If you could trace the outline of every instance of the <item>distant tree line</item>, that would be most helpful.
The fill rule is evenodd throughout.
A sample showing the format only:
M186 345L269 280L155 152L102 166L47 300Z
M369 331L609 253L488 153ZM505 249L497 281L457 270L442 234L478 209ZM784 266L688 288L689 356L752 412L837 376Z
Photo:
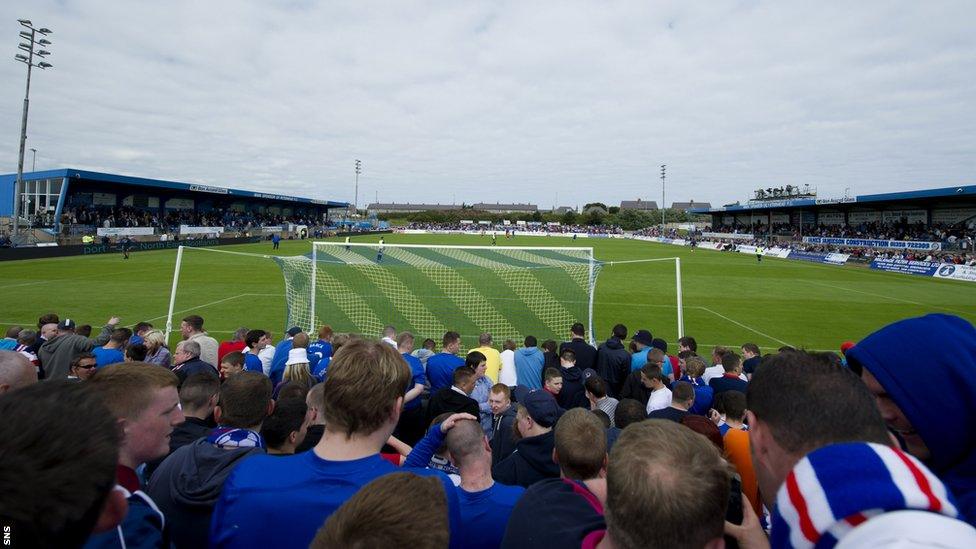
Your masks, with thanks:
M563 224L600 225L615 225L627 230L635 230L661 224L661 211L622 210L618 207L607 207L600 203L590 203L583 207L583 213L568 211L564 213L554 213L541 211L520 213L498 214L466 208L457 210L439 211L428 211L408 213L385 213L377 215L379 219L398 223L457 223L463 220L501 222L506 219L513 221L559 222ZM682 210L664 209L665 223L704 221L710 221L710 216L692 215Z

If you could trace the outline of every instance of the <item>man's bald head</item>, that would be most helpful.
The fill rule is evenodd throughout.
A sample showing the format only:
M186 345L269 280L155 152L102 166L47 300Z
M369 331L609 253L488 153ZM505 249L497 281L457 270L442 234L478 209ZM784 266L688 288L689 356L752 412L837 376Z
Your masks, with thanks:
M6 351L0 351L0 394L20 388L31 384L37 382L37 375L35 366L25 357L20 352Z
M483 459L486 455L490 463L490 448L487 444L485 434L479 422L472 420L460 420L447 433L445 437L445 443L456 466L462 468L471 463L476 463L478 459Z
M45 340L49 340L53 339L58 336L59 332L58 333L57 323L48 323L41 326L41 335Z

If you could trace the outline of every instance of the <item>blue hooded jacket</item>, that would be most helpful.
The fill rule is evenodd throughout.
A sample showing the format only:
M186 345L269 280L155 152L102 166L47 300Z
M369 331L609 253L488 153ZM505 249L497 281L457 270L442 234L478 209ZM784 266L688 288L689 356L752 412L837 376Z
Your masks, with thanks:
M976 429L972 422L976 414L976 328L966 320L952 315L932 314L923 317L904 320L889 325L868 336L847 352L846 358L855 372L864 367L875 377L921 437L932 455L926 464L949 488L956 497L960 512L968 523L976 525Z
M518 384L523 385L531 389L540 389L543 387L542 378L543 369L545 361L543 352L537 347L524 347L515 351L514 357Z

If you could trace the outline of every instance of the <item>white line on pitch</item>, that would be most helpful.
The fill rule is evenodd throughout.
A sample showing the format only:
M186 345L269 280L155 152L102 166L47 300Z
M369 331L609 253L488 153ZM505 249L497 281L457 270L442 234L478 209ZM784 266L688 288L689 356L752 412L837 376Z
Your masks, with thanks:
M101 277L105 277L106 273L94 273L89 275L79 275L64 279L57 279L45 280L0 286L0 290L11 288L38 285L42 285L63 282L71 282L75 280L81 279ZM123 274L126 276L136 273L153 272L157 269L142 269L144 270L130 271Z
M967 313L960 311L936 305L928 304L899 298L887 295L874 293L815 281L807 280L808 283L825 287L843 290L870 296L887 299L908 304L912 304L922 307L928 307L935 309L951 312L962 315L971 315L971 313Z
M229 301L245 297L284 297L284 294L272 294L250 293L244 293L238 295L196 306L178 311L174 311L172 315L176 315L202 308ZM144 320L148 322L165 318L169 315L166 314L159 316Z
M762 332L728 317L706 307L701 307L700 305L699 309L706 311L741 327L751 331L757 334L787 346L792 346L791 344Z

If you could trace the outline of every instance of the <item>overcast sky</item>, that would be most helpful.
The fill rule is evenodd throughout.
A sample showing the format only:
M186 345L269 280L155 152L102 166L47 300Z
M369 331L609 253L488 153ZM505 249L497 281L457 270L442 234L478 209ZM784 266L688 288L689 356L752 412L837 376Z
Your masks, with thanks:
M30 0L0 2L0 45L9 55L0 67L0 173L15 173L25 70L14 58L20 17L53 29L52 70L34 72L27 146L37 148L37 169L67 167L344 201L354 199L354 158L364 161L358 201L435 202L531 202L544 207L637 199L661 201L660 164L667 164L667 201L710 201L715 205L746 199L759 187L810 184L824 197L959 185L976 183L976 2L952 2L561 1L423 2Z

